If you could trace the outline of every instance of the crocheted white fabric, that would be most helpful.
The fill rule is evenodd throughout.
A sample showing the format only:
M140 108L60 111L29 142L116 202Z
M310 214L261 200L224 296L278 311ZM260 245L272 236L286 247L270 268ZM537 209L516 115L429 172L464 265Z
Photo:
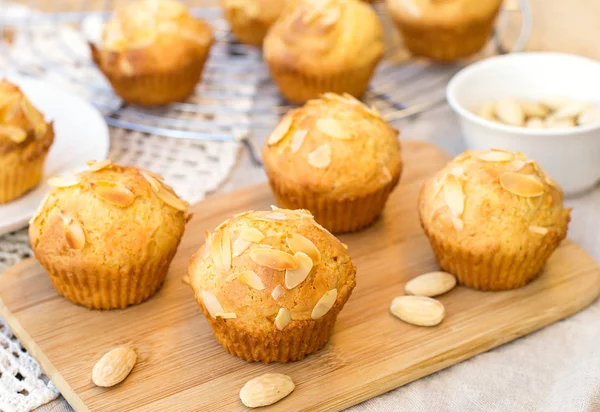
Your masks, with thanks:
M181 197L192 203L202 200L207 193L216 189L230 173L237 159L240 144L236 142L182 140L111 128L111 148L109 158L119 164L140 166L162 175ZM23 412L32 410L56 398L60 394L41 370L37 363L24 349L5 324L0 322L0 412ZM36 48L50 55L57 46L56 38L73 43L69 46L74 50L86 43L77 32L65 26L63 32L49 33L50 28L41 26L24 37L16 33L10 58L32 63L23 65L34 70L37 65L44 65L35 52ZM10 266L31 255L26 229L0 237L0 273ZM33 72L36 76L51 82L59 82L62 87L68 87L84 96L86 90L75 82L70 83L55 72ZM2 13L6 15L22 15L29 12L26 8L18 6L14 7L2 4ZM14 61L6 61L0 55L0 70L9 71L14 67ZM174 114L169 111L169 116L196 120L193 113ZM250 88L247 98L250 104L254 88ZM83 68L78 74L86 75Z

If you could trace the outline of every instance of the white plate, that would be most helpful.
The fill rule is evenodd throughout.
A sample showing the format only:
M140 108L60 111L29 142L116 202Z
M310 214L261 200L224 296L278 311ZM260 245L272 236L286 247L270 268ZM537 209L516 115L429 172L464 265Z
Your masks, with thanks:
M26 77L11 75L0 75L0 78L5 78L18 85L39 111L43 113L46 119L54 121L55 140L49 152L45 166L45 174L42 184L24 196L16 200L0 206L0 235L26 226L29 220L37 210L39 204L48 192L49 188L45 182L48 177L76 170L81 170L86 167L85 160L100 160L106 158L109 148L109 135L108 128L101 114L91 105L81 98L71 93L46 83Z

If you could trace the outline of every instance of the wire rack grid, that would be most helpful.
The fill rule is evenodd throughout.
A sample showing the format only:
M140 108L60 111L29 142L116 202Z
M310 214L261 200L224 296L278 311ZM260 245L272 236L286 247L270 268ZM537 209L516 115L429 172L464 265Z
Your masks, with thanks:
M291 108L280 96L270 78L259 49L237 43L230 33L216 0L201 1L201 6L187 2L195 16L205 19L214 27L215 42L201 82L193 95L186 101L159 108L148 108L127 104L114 95L109 85L91 61L87 41L98 41L103 26L114 6L113 1L68 0L71 11L66 11L60 0L49 1L33 0L27 1L20 7L7 8L8 0L0 0L0 51L11 69L26 75L46 77L72 88L95 105L103 114L109 125L134 131L180 139L239 141L246 144L255 163L260 163L254 140L262 138L275 124L279 116ZM381 3L374 6L385 26L387 49L385 59L379 67L363 100L368 104L375 106L392 124L410 115L418 114L444 102L443 86L462 65L436 65L410 58L402 46ZM496 44L483 54L502 52L501 46ZM419 96L428 96L427 100L419 102Z

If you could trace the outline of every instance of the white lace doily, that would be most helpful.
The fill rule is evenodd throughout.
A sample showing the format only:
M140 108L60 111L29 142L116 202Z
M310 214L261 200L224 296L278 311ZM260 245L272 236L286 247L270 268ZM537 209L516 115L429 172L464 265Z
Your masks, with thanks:
M181 140L111 128L111 138L110 159L119 164L140 166L162 175L181 197L192 203L199 201L216 188L227 178L236 162L240 146L238 142L229 142ZM0 322L0 412L23 412L32 410L56 398L60 394L41 370L37 363L24 349L5 324ZM23 259L32 256L26 229L0 237L0 273L12 265ZM56 42L47 41L48 28L40 26L38 30L29 31L28 38L20 38L17 32L14 40L11 58L18 58L24 61L36 59L32 48L23 45L33 42L47 53L52 53L52 47L56 47ZM55 33L58 38L74 40L73 48L79 47L84 42L77 32L65 26L64 33ZM59 81L61 86L71 88L76 92L84 90L74 82L70 84L50 73L41 74L41 79L53 82ZM2 13L20 15L29 12L24 7L2 4ZM0 70L9 71L13 68L10 62L4 61L0 55ZM179 115L188 119L193 118L194 114Z

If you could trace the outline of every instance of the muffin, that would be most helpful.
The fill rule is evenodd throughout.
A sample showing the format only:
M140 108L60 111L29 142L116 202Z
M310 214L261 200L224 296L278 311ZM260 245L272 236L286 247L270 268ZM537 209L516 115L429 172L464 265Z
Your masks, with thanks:
M222 0L225 18L230 24L231 31L240 42L246 44L254 46L261 46L269 28L273 25L281 13L288 0Z
M239 214L218 226L213 233L206 232L206 244L192 257L189 268L190 283L196 299L218 342L230 353L247 361L284 362L299 360L323 347L330 337L337 317L354 289L356 270L343 244L318 224L308 211L300 210L293 211L275 208L271 211L248 212Z
M7 203L20 197L38 185L43 175L45 159L54 139L53 124L44 121L44 117L31 103L18 87L5 80L0 80L0 204Z
M301 0L292 2L285 8L281 16L272 27L264 40L264 56L274 81L285 98L293 103L303 103L326 92L348 93L359 98L365 92L376 66L382 57L384 49L383 30L375 12L369 5L358 0Z
M517 288L525 285L537 276L552 253L566 236L570 213L563 205L563 192L553 179L544 173L536 162L519 153L514 153L495 149L490 151L467 151L453 160L441 171L425 183L419 196L419 211L421 224L432 245L437 260L442 269L455 275L460 283L469 287L482 290L501 290Z
M419 0L386 0L392 18L401 32L406 46L412 54L440 61L448 61L469 56L474 54L483 48L493 30L493 26L503 0L447 0L441 1Z
M402 169L400 145L397 131L384 121L376 111L367 107L349 95L343 96L327 93L321 99L309 101L306 105L287 114L268 138L263 150L265 168L271 187L279 205L291 209L301 208L310 210L318 222L334 233L352 232L370 225L381 213L390 194L399 182Z
M119 166L105 161L90 164L89 170L72 176L52 178L48 182L53 188L30 223L29 234L31 245L36 258L46 270L54 287L60 294L76 304L93 309L114 309L140 303L154 295L163 282L182 236L187 218L187 203L179 199L171 188L163 183L161 176L136 168Z
M100 46L90 43L93 60L111 84L116 94L129 103L144 105L164 105L172 102L184 100L193 93L196 85L199 81L213 41L211 29L204 21L192 17L183 5L173 0L138 0L119 9L116 14L105 26Z

